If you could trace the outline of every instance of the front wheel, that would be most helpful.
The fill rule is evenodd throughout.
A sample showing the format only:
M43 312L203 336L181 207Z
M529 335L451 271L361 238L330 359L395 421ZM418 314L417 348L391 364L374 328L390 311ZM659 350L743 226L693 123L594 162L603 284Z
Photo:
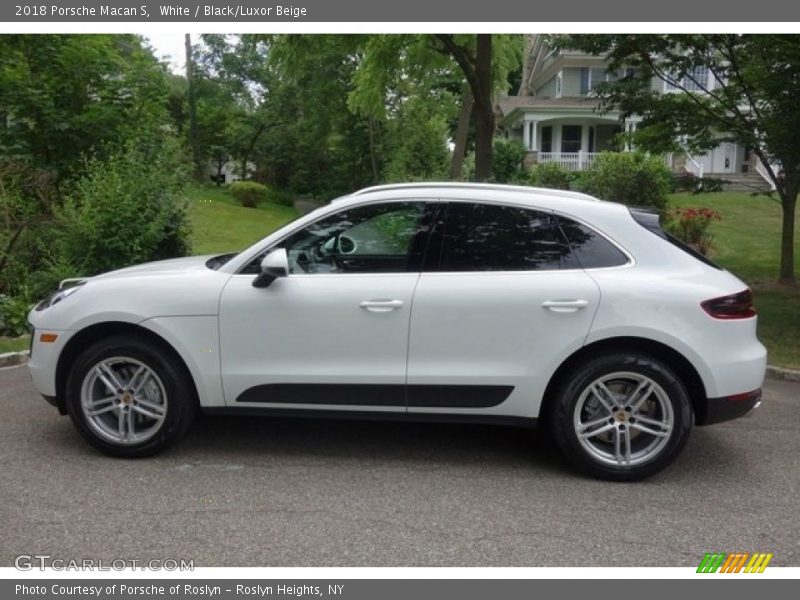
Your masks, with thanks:
M133 458L155 454L177 439L189 427L196 411L196 403L188 375L174 356L159 344L146 339L133 336L116 336L98 342L89 347L77 358L68 378L66 389L66 402L69 415L81 434L90 444L110 455Z
M683 384L668 365L659 359L644 354L625 353L609 355L590 360L577 367L557 393L550 420L550 426L557 445L572 463L582 471L595 477L620 481L638 480L659 472L675 459L687 441L693 422L693 414L689 397Z

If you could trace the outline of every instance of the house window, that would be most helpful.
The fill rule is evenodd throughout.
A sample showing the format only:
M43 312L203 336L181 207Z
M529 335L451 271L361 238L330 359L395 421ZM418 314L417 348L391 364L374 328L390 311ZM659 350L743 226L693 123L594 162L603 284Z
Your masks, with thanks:
M568 153L578 153L581 149L582 126L576 125L563 125L562 129L561 152Z
M679 90L681 87L688 91L701 91L710 89L709 80L709 69L705 66L698 66L689 70L681 79L680 86L665 81L665 91L669 92Z
M547 153L552 152L552 126L544 126L541 130L541 152L545 152Z
M609 72L603 67L585 67L580 70L581 81L580 88L581 95L587 95L596 89L605 82L609 82L616 81L625 77L634 77L634 69L630 68L625 68Z
M589 134L588 141L588 152L595 152L595 128L590 125L588 133Z
M563 84L563 72L559 72L557 76L556 77L556 97L559 98L562 96Z

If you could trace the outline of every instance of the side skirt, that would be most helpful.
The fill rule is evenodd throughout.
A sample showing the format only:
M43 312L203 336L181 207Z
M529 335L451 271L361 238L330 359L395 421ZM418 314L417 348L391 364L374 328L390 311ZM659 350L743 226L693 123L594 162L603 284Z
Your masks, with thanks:
M296 409L249 406L235 406L231 407L202 407L202 413L209 415L224 415L255 416L279 418L339 419L346 420L445 423L495 425L529 428L534 428L537 424L537 418L532 418L498 415L480 415L436 413L381 412L375 411L343 411L319 409Z

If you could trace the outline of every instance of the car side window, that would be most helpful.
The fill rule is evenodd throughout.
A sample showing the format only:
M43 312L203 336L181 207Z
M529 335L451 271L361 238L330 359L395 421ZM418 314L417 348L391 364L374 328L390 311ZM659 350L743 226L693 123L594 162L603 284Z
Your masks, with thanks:
M558 221L571 246L574 255L581 267L585 269L621 266L626 264L630 261L626 255L602 235L584 225L566 217L559 216Z
M575 259L555 217L545 212L518 207L488 204L453 202L448 204L441 234L434 237L441 245L438 270L459 272L470 271L529 271L580 268Z
M344 210L314 222L292 234L277 246L286 249L291 274L340 273L389 273L419 270L427 231L425 224L426 204L422 202L397 202L376 204ZM252 267L260 262L261 256L253 260L243 272L252 272Z

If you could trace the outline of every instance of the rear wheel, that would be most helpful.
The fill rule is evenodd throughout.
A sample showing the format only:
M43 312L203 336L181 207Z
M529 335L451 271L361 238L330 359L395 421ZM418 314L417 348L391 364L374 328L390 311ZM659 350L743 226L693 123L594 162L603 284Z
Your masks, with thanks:
M653 475L667 466L677 457L688 439L693 422L693 414L688 394L681 381L667 364L655 357L636 353L622 353L592 359L577 367L557 394L551 415L551 431L558 446L571 462L581 470L596 477L621 481L633 481Z
M188 375L177 359L161 345L143 338L124 336L117 336L96 343L85 350L77 359L68 378L66 389L66 402L69 415L83 437L95 447L108 454L125 457L140 457L155 454L174 441L187 430L196 412L196 402Z

